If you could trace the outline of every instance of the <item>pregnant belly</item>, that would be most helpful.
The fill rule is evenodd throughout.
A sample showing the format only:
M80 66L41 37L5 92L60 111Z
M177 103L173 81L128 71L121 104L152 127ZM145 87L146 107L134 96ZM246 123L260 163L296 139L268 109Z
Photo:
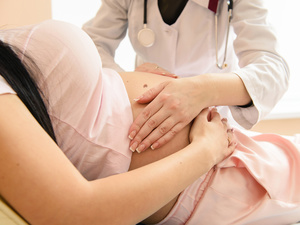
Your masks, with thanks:
M166 77L154 74L138 72L127 72L123 73L119 73L122 79L127 90L128 96L130 100L133 114L134 120L142 110L147 104L139 104L132 100L142 95L146 91L158 84L169 80L174 78ZM188 145L189 141L188 137L189 133L190 125L188 125L180 132L169 142L160 148L155 150L148 149L145 151L139 154L135 152L132 156L130 170L140 167L158 160L178 151ZM167 216L170 211L176 202L177 197L170 202L162 208L147 219L142 222L145 224L150 224L157 223Z

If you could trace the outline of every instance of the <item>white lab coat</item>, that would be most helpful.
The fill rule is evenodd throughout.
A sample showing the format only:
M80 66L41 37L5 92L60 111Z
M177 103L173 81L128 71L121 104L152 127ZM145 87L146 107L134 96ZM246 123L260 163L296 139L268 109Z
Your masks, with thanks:
M175 23L170 26L164 23L159 10L157 0L148 0L147 10L148 16L147 26L154 31L156 38L152 47L144 47L137 41L138 32L143 28L144 0L102 0L102 5L96 16L82 27L91 37L97 46L103 62L103 66L112 68L118 71L123 71L114 61L115 50L126 34L127 28L131 43L137 54L137 62L149 62L156 63L165 69L182 77L193 76L208 73L234 72L242 79L253 102L252 106L246 108L235 106L229 107L233 117L243 128L249 129L269 113L288 88L289 72L288 66L278 52L277 40L274 32L267 20L267 12L262 0L234 0L233 9L233 17L231 23L227 54L227 68L223 70L218 69L216 65L214 13L208 9L208 0L190 0ZM219 0L218 11L219 15L218 24L219 62L223 61L228 17L227 4L225 0Z

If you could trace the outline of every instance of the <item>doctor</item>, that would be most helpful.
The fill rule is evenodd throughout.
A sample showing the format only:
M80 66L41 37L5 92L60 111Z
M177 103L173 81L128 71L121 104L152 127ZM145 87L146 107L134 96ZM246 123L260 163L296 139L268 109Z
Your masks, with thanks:
M154 149L159 148L167 142L188 123L197 116L203 108L211 106L227 106L220 110L223 116L232 116L236 122L244 128L249 129L270 112L288 88L289 72L288 66L282 57L278 54L277 38L267 19L267 10L264 6L262 0L218 0L120 0L102 0L102 6L94 18L86 23L83 28L92 38L101 54L104 67L109 67L119 71L123 70L114 62L114 55L116 49L128 30L129 37L137 56L137 70L149 69L149 65L153 68L151 72L161 73L162 68L183 78L164 83L152 89L136 99L137 103L144 103L152 101L136 119L130 128L129 136L132 140L131 145L131 150L141 152L150 146ZM231 115L226 115L229 107Z

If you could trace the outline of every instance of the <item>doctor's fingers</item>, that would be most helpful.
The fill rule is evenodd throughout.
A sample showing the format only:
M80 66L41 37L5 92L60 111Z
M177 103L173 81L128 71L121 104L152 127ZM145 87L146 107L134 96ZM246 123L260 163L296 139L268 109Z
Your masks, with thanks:
M134 100L139 103L148 103L156 98L164 89L169 83L168 80L167 82L163 82L151 88L142 94L142 95L135 99Z
M137 67L136 67L135 71L143 72L147 72L156 74L164 76L166 76L174 78L179 78L176 75L168 71L154 63L144 63Z
M135 71L144 72L148 72L152 70L154 70L159 67L157 64L153 63L144 63L140 65L135 68Z
M150 133L150 135L145 138L138 147L136 151L141 152L143 151L149 147L151 147L152 150L157 149L161 147L175 137L177 133L179 133L185 126L185 124L180 122L180 123L175 124L172 118L171 116L167 119L155 129Z
M137 103L146 103L150 102L139 114L135 119L129 129L128 135L131 140L135 139L136 142L140 143L140 141L144 139L152 130L152 129L151 129L143 135L141 135L140 130L142 128L146 129L145 128L144 124L155 114L164 106L164 97L162 97L161 93L169 82L163 82L147 91L135 101L139 102ZM157 126L171 114L167 110L163 110L163 111L159 113L160 117L160 119L152 121L149 121L147 125L152 124L153 129ZM141 139L139 141L135 138L138 133ZM156 126L154 125L157 124Z
M135 136L132 140L130 144L130 149L133 151L137 149L138 149L138 152L141 152L148 148L154 142L164 135L173 127L175 122L171 118L170 120L171 114L171 113L163 110L159 110L163 112L162 113L160 112L150 116L137 132ZM142 112L141 115L145 115Z
M137 141L138 143L151 132L153 130L151 130L142 137L143 138L139 137L139 141L137 135L142 136L140 132L141 128L143 128L148 121L148 127L150 123L150 125L155 128L155 124L160 124L155 121L149 120L152 116L160 110L163 106L162 104L155 104L155 99L154 101L147 105L138 115L133 122L130 128L129 129L129 136L127 137L133 141ZM170 115L166 115L165 118L166 118ZM160 123L162 121L161 119Z

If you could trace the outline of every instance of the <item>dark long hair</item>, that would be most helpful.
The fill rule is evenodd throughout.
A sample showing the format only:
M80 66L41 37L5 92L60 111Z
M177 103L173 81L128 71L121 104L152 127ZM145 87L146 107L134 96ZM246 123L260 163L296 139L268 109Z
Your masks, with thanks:
M55 142L56 140L54 132L50 118L43 100L41 96L42 92L40 92L38 87L32 76L29 74L31 73L21 61L15 52L17 50L0 40L0 74L7 82L12 88L38 122Z

